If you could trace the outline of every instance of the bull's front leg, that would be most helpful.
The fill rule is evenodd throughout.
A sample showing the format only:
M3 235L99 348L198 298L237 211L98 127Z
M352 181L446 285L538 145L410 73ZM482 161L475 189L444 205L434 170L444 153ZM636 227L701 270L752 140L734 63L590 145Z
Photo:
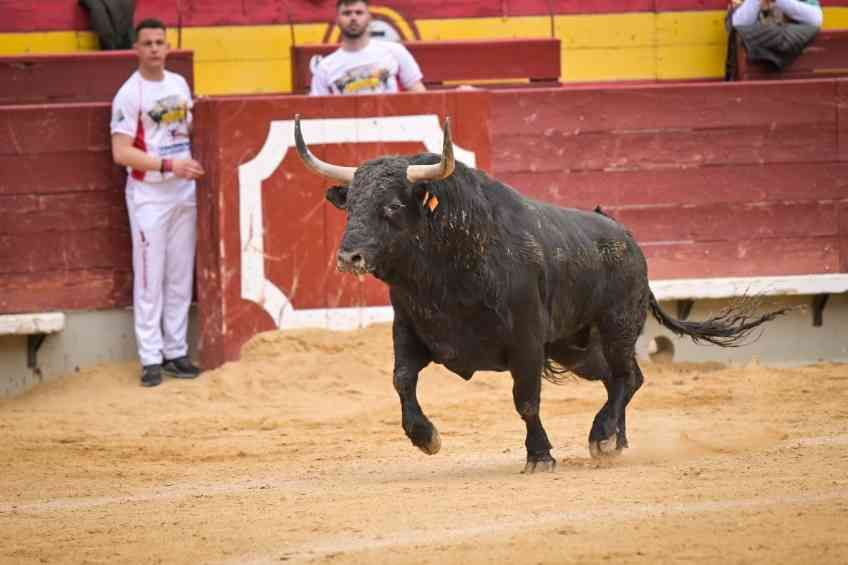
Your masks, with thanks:
M431 455L440 451L441 443L439 433L435 427L424 414L417 399L417 387L419 372L430 363L429 353L415 333L396 315L393 327L393 334L395 361L393 382L400 399L402 416L402 427L412 443L426 453Z
M526 435L525 444L527 452L526 464L523 473L533 473L537 471L554 471L557 462L550 453L551 445L541 422L540 414L541 377L543 366L543 354L540 350L536 355L532 355L533 349L529 348L518 353L511 359L510 368L513 378L513 396L515 407L526 426Z

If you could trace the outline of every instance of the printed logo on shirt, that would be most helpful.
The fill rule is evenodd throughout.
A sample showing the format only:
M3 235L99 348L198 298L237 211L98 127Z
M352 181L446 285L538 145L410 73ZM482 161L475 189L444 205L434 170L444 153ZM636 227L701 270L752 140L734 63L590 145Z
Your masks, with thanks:
M341 77L335 80L333 84L340 93L351 94L371 93L382 92L386 90L390 74L389 70L378 66L369 65L364 67L358 67L350 70Z
M156 124L157 128L165 127L172 143L160 146L159 151L160 156L176 154L189 149L187 120L189 115L188 103L180 95L171 95L156 101L148 113L149 118Z

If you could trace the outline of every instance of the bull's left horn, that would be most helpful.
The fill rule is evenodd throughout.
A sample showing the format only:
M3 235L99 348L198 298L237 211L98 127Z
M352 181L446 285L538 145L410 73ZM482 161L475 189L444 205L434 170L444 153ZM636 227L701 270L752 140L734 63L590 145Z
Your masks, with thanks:
M447 178L454 172L455 166L455 161L451 137L450 118L446 117L444 127L444 139L442 157L439 163L428 165L410 165L407 169L407 178L411 183L424 180L441 180Z
M303 139L300 124L300 114L295 115L295 140L298 153L305 165L317 173L335 180L348 184L352 181L357 168L355 167L333 165L322 161L316 157L310 152Z

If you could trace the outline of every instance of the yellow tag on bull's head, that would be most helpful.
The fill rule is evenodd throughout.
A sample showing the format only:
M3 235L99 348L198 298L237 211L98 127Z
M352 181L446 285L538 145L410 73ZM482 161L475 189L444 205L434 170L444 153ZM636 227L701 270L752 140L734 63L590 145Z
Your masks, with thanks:
M427 205L432 213L435 210L439 203L438 199L435 195L431 195L427 204Z

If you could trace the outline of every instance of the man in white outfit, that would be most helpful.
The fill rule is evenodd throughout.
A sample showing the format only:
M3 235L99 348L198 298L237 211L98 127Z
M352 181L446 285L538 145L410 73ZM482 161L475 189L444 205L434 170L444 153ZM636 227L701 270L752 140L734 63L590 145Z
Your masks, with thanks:
M734 5L738 5L732 16L732 25L735 27L755 24L759 19L761 11L770 9L774 5L786 16L798 23L821 27L823 22L823 14L819 0L734 0Z
M196 238L196 211L195 180L204 174L202 166L191 157L190 141L192 96L184 77L164 69L169 48L164 23L148 18L137 25L135 46L140 66L119 90L113 102L111 124L113 160L127 168L126 198L132 232L134 284L134 322L139 354L143 367L141 383L144 387L161 384L163 372L179 378L194 378L201 372L189 359L187 341L188 312L192 296Z
M401 43L370 38L368 31L371 18L367 0L338 0L336 21L341 33L341 47L315 65L311 84L310 95L397 93L402 88L407 91L426 91L422 81L423 76L417 63L409 52Z

